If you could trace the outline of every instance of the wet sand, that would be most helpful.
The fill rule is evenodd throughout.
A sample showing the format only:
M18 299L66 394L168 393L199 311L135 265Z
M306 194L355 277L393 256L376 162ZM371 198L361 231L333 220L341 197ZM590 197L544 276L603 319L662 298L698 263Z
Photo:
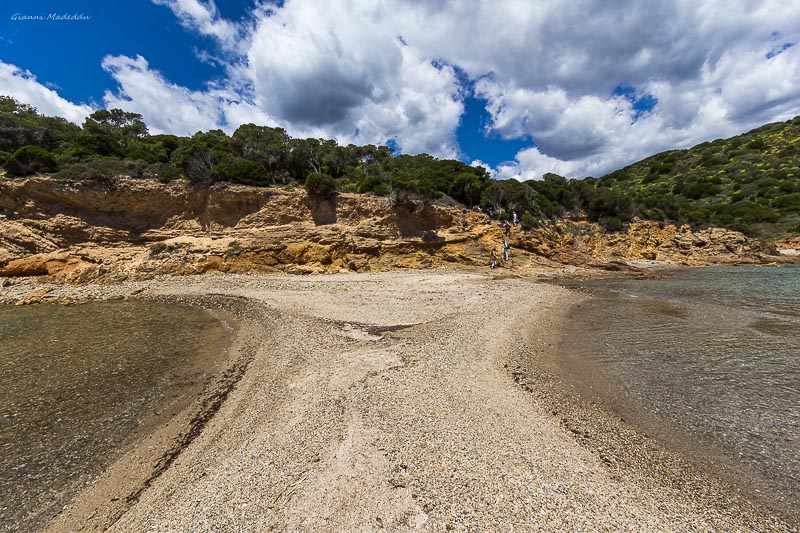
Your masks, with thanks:
M52 287L58 297L220 298L237 302L239 327L234 344L242 362L214 413L159 473L114 515L112 531L308 530L419 531L545 530L550 531L792 531L797 529L746 500L590 402L582 402L548 368L566 309L582 296L568 290L523 279L444 271L421 271L303 277L235 275L170 278L108 286ZM122 460L50 526L52 531L100 529L108 524L93 519L91 507L111 503L115 477L138 460L133 455ZM5 298L21 297L30 287L5 287ZM161 450L168 439L147 444Z

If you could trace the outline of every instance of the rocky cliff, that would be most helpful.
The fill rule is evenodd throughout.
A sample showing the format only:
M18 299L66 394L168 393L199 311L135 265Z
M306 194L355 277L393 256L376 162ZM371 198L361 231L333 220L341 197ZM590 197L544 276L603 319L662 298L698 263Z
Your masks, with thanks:
M159 274L193 274L216 271L235 272L259 272L282 271L298 273L379 270L456 265L487 266L490 249L499 248L503 238L502 228L483 214L455 206L414 203L395 205L387 198L342 193L331 200L308 197L302 189L259 188L221 184L210 187L193 187L182 180L165 184L148 180L120 179L112 184L60 182L44 176L24 179L0 178L0 277L45 275L72 282L149 277ZM573 265L617 269L634 260L696 265L718 263L766 262L780 258L774 246L731 231L712 229L695 232L688 228L640 221L631 225L628 233L606 234L593 224L569 222L547 223L527 233L515 226L511 234L512 261L500 265L522 274L537 269Z

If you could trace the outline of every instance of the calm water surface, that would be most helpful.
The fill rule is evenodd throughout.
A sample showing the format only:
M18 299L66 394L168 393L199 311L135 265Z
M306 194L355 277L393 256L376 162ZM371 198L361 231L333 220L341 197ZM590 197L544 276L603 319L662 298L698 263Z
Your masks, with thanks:
M212 374L222 367L229 336L224 324L206 311L182 305L150 302L103 302L72 306L40 305L22 307L0 306L0 522L5 530L32 530L54 515L86 483L109 463L119 449L155 420L169 416L191 395L199 393Z
M640 405L660 426L660 432L682 448L695 452L714 468L731 475L738 486L767 501L773 507L797 518L800 501L800 266L773 268L721 268L687 269L661 280L606 280L575 284L590 289L595 297L573 309L570 333L562 340L561 353L565 360L586 362L614 381L627 405Z

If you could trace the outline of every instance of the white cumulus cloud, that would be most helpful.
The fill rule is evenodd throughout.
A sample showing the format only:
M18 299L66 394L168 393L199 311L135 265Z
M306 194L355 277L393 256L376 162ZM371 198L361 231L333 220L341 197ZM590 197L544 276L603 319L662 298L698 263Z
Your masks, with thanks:
M167 133L190 136L197 132L220 128L230 133L238 126L247 123L255 123L268 126L277 126L276 122L268 115L244 99L234 89L223 87L213 87L203 91L192 91L167 81L160 72L150 69L148 62L142 57L108 56L103 59L103 68L111 74L120 87L118 92L107 91L104 96L105 108L119 108L142 114L152 133Z
M0 61L0 94L12 96L21 102L34 106L44 115L59 116L77 124L81 124L87 116L94 111L89 105L72 103L63 98L55 91L42 84L30 71L19 68L17 66Z
M166 6L170 8L184 27L196 31L201 34L215 38L226 48L235 48L240 31L236 24L222 18L213 0L205 2L198 0L153 0L153 3Z
M190 90L169 81L168 73L153 71L142 56L107 56L102 63L118 86L105 94L105 105L142 113L152 130L185 134L220 127L230 132L245 121L283 127L294 136L333 137L341 143L396 143L404 153L426 153L449 158L461 153L455 136L464 112L464 97L471 92L486 103L488 134L530 143L510 162L491 170L496 177L536 178L549 171L573 177L598 176L662 150L685 147L714 138L736 134L768 122L789 119L800 112L800 3L781 0L668 0L657 2L587 0L580 2L557 0L498 2L494 0L287 0L283 3L261 0L240 23L223 19L213 0L152 0L170 9L185 28L216 41L225 75L201 90ZM0 73L12 94L31 95L42 110L60 115L85 113L86 106L74 106L37 82L30 73L12 74L5 67ZM491 160L491 154L471 153L469 157Z
M580 13L573 7L560 8L556 2L537 7L536 27L543 33L521 38L520 45L536 51L527 65L486 57L493 52L482 49L482 65L472 67L488 73L475 84L476 94L486 99L494 130L507 138L532 138L537 146L520 151L514 164L500 167L498 175L522 178L539 176L548 170L574 177L600 175L659 151L690 146L709 139L737 134L771 121L786 120L800 113L800 57L795 43L800 39L800 6L779 2L708 2L663 2L651 11L622 3L611 7L599 2L583 2L579 6L587 23L580 24ZM639 110L621 88L634 92L636 98L647 97L655 106ZM554 39L554 32L570 26L581 30L561 39ZM453 53L470 55L475 52L466 41L455 46Z
M292 0L269 16L262 16L251 35L247 56L247 73L252 82L255 104L287 125L289 132L334 136L344 142L381 143L393 138L406 153L428 152L442 156L455 156L455 132L463 107L454 70L448 66L435 66L432 58L403 43L392 20L395 9L389 3L353 0L332 0L325 3Z
M207 93L192 92L187 89L168 82L159 72L150 70L148 62L141 56L133 58L125 56L106 56L103 60L102 66L112 76L119 86L119 92L105 91L104 100L107 108L119 108L142 114L153 133L174 133L180 135L190 135L200 130L215 129L220 120L218 107L213 97Z

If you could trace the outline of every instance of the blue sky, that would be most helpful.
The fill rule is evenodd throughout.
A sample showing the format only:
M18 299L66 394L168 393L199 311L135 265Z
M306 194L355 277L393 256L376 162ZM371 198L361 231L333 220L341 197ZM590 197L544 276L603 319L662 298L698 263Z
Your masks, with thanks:
M800 7L798 3L773 0L621 2L506 3L495 0L351 0L264 2L193 0L134 0L122 2L32 0L6 3L0 9L0 92L79 123L95 109L119 107L142 114L152 131L185 135L218 127L230 132L246 122L285 127L293 136L335 137L340 143L391 143L404 153L429 153L486 166L499 178L537 179L547 171L578 178L602 174L662 150L685 147L800 114ZM82 15L85 20L52 20L49 15Z
M182 28L170 10L146 1L134 0L127 2L113 2L87 1L70 3L70 9L64 10L64 1L9 2L4 6L8 14L0 20L0 59L34 72L41 81L53 84L61 96L71 101L102 104L104 91L114 87L113 79L100 66L105 55L142 55L148 58L152 67L167 73L174 82L195 89L202 89L206 81L223 74L220 69L198 60L194 51L210 45L209 39L197 35ZM47 15L51 13L85 14L90 20L82 22L62 22L14 21L10 18L15 13L30 15Z

